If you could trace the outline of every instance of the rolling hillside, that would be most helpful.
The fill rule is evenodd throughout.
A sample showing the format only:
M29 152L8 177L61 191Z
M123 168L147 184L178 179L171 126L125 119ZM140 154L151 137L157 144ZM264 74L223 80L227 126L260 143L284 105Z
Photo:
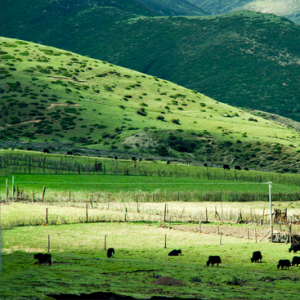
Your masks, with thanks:
M190 0L188 1L199 7L205 10L211 14L211 15L215 15L224 14L232 11L239 7L240 7L252 1L253 0Z
M185 15L186 17L187 15L194 16L199 16L208 15L210 14L199 7L186 0L171 0L173 1L165 0L139 0L160 15L171 16Z
M205 94L221 102L240 107L246 107L264 111L300 121L300 110L299 103L300 87L298 83L300 79L299 65L300 27L280 17L252 12L238 12L212 17L158 17L150 10L129 0L120 3L106 0L90 8L87 1L70 1L63 0L59 2L38 2L28 8L24 1L16 0L15 5L20 8L17 13L10 10L9 0L4 0L6 3L0 19L2 32L5 36L20 38L58 47L96 58L168 80Z
M241 164L259 168L267 167L271 169L297 172L300 159L299 146L299 133L293 129L253 115L167 81L131 70L63 50L14 39L1 38L1 80L2 84L1 95L0 135L2 147L13 141L20 147L26 148L26 141L41 143L46 141L51 142L53 151L61 144L69 142L66 149L85 147L96 150L106 150L111 152L150 154L221 163Z
M188 0L192 3L208 12L213 15L217 15L239 10L248 10L265 13L269 13L274 14L278 16L282 16L300 25L300 0Z
M239 9L244 9L258 12L267 13L271 13L279 16L283 16L294 22L298 24L300 24L300 1L298 0L255 0L250 2L243 6L239 7Z

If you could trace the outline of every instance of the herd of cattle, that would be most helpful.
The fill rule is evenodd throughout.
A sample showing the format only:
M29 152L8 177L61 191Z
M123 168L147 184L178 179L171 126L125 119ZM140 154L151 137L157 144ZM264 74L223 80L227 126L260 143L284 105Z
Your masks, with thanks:
M294 256L291 264L290 260L286 259L280 260L279 261L277 265L277 269L282 268L289 269L290 266L295 266L300 264L300 257ZM53 263L51 254L45 254L39 253L34 255L34 259L38 259L39 265L43 263L47 263L50 265ZM211 264L213 267L216 263L217 267L222 262L220 256L209 256L208 260L206 263L207 267ZM251 262L261 262L262 258L262 255L260 251L254 251L252 255ZM174 249L168 253L168 256L175 256L182 255L182 251L180 249L178 250ZM300 250L300 242L299 244L295 244L290 247L289 249L289 253L293 251L295 253ZM113 258L115 254L115 252L114 248L109 248L107 251L107 258Z
M230 170L230 166L228 164L224 164L223 167L224 170ZM67 151L67 153L65 154L70 155L79 156L79 155L74 153L71 151ZM137 159L136 157L132 157L132 161L137 161L141 162L142 160L142 158ZM241 170L243 169L239 166L235 166L234 169L237 170ZM50 153L49 149L45 149L41 152L46 153ZM167 160L166 164L171 164L171 161L169 160ZM34 149L30 148L27 148L28 151L32 151ZM204 163L204 167L208 167L208 164L206 163ZM249 170L246 166L244 169L245 171L249 171ZM116 156L113 158L116 160L119 158ZM12 150L14 150L13 148Z

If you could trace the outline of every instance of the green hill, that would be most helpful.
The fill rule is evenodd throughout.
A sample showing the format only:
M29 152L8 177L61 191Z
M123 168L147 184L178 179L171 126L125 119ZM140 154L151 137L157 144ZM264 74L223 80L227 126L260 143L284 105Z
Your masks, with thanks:
M274 14L278 16L282 16L300 25L300 2L297 0L233 0L190 0L188 1L205 10L211 14L214 15L222 14L238 10L248 10L265 13L269 13Z
M205 94L221 102L236 106L266 111L300 121L300 110L299 103L300 87L298 83L300 79L299 64L300 59L299 48L300 27L280 17L252 12L238 12L212 17L156 17L154 13L130 0L122 2L103 1L97 6L90 7L86 1L75 1L71 3L65 0L59 2L53 1L38 1L37 5L25 5L26 1L17 0L15 5L19 8L17 12L10 10L9 0L5 0L0 18L3 36L16 37L58 47L96 58L168 80Z
M167 81L94 59L58 49L13 39L1 38L1 76L2 88L1 93L0 134L2 147L12 145L26 148L26 141L41 143L46 141L51 143L54 150L61 144L69 142L64 151L74 148L85 147L95 151L102 150L123 153L138 153L146 155L150 154L213 162L246 165L256 168L267 167L271 169L297 172L299 157L299 133L293 129L253 115Z
M253 0L190 0L188 1L199 7L205 10L211 14L214 15L224 14L232 11L239 7L248 3L252 1Z
M186 0L171 0L173 1L165 0L139 0L142 2L159 14L169 16L183 15L198 16L208 15L210 14L199 7Z

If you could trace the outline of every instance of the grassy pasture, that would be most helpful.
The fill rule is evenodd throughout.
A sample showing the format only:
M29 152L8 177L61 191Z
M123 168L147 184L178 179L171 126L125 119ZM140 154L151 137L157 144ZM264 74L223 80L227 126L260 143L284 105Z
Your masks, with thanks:
M249 203L241 202L203 202L199 203L193 202L169 202L166 207L166 216L164 221L164 215L165 203L143 203L127 202L93 203L93 208L89 204L86 212L86 204L81 202L61 202L60 204L38 203L13 203L9 205L2 205L1 209L2 213L2 228L5 229L22 226L48 225L59 225L80 223L93 222L157 222L161 223L171 221L172 226L176 224L198 224L199 220L206 221L206 209L208 221L213 224L220 226L229 222L236 222L240 211L244 222L254 225L259 223L262 218L263 211L265 215L263 219L265 224L269 224L269 207L267 202L253 202ZM289 203L278 202L273 208L288 209L288 215L292 215L294 219L300 219L300 201ZM293 225L293 232L299 232L300 225ZM284 224L280 225L283 230L288 230L288 224ZM48 214L46 217L46 209L48 209ZM262 229L264 234L267 229ZM275 229L279 226L275 224ZM214 214L216 210L218 215ZM260 226L257 228L265 228Z
M32 196L33 192L35 201L41 201L43 187L46 186L46 192L44 201L49 202L71 201L76 202L107 202L109 197L110 201L116 202L129 201L139 202L192 201L268 201L269 186L261 182L246 182L214 180L191 178L162 177L158 176L133 176L111 175L52 175L30 174L16 174L14 177L15 191L15 198L19 194L18 198L29 201L33 201ZM295 201L299 200L299 187L295 185L281 184L273 184L272 193L274 201ZM6 180L7 177L0 177L0 197L5 200ZM8 177L9 198L11 199L12 191L12 177Z
M243 299L282 299L282 294L287 299L297 299L299 291L299 267L292 267L288 270L277 270L276 266L279 259L291 259L294 255L287 252L288 245L263 242L257 244L250 240L224 236L220 247L218 235L203 234L165 229L154 224L114 223L98 223L54 226L30 226L3 231L2 245L3 263L0 290L3 299L17 299L34 297L38 299L49 299L46 295L57 293L90 293L98 291L109 291L144 298L155 295L159 296L195 297L203 299L236 299L242 296ZM51 234L51 252L55 261L52 266L39 266L34 263L33 254L37 252L47 252L47 234ZM152 285L152 273L174 277L184 282L185 286L181 287L169 287ZM206 267L205 263L209 255L221 255L222 263L219 268ZM103 251L103 235L107 237L107 247L115 247L116 255L114 259L107 260ZM263 262L259 264L251 264L250 259L252 252L259 250L263 253ZM167 253L173 249L181 249L184 255L180 257L168 257ZM192 277L200 277L202 282L191 282ZM167 249L164 249L164 237L167 233ZM232 281L233 285L227 284Z

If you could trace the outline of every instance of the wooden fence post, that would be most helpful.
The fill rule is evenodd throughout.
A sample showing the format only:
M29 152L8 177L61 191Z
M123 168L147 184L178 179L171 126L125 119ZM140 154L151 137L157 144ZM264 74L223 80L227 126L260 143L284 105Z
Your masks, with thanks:
M166 209L167 205L165 203L164 210L164 217L163 222L166 222Z
M165 233L165 241L164 248L167 248L167 235Z
M170 230L171 217L170 215L169 220L169 228Z
M292 244L292 225L290 222L289 227L289 234L290 244Z
M50 235L48 235L48 253L50 253Z
M47 225L48 223L48 208L46 208L46 219L45 220Z
M12 201L14 201L14 194L15 190L14 181L14 176L12 176Z
M207 206L206 209L206 224L208 221L208 217Z
M6 204L8 204L8 179L6 179Z
M86 223L88 223L88 204L86 204Z
M42 202L44 202L45 196L46 186L43 187L42 196Z

